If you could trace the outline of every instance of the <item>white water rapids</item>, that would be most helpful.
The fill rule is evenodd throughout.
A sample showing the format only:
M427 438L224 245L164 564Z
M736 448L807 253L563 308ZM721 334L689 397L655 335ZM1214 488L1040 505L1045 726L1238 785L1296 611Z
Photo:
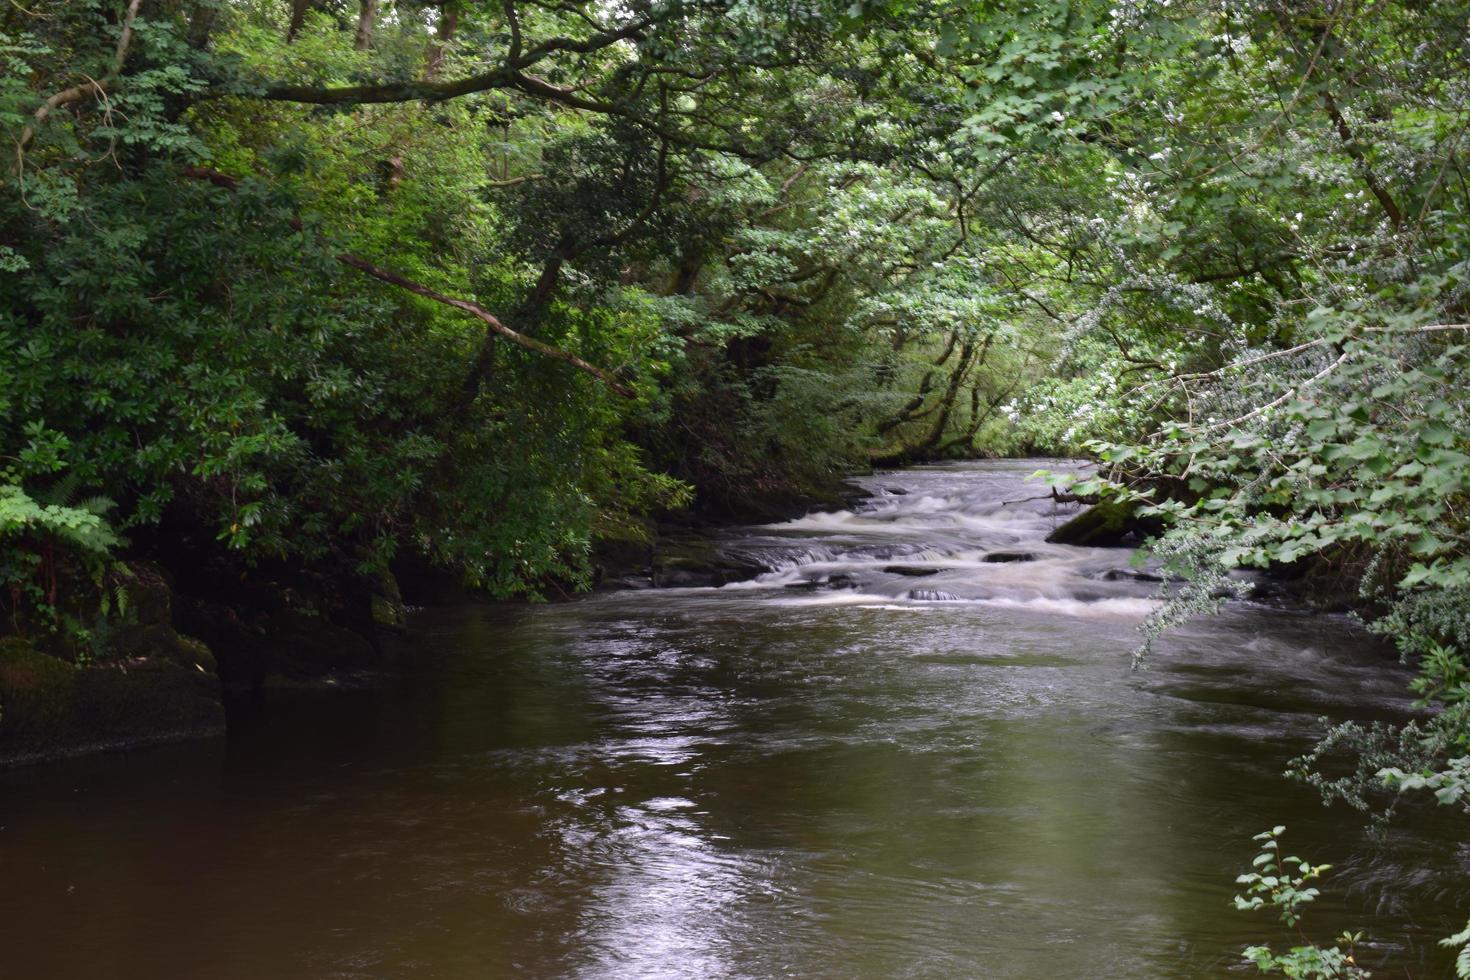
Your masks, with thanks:
M854 480L873 496L852 510L814 513L793 521L747 530L723 542L723 552L772 570L753 579L722 588L768 593L771 600L793 605L846 605L906 612L931 612L933 602L961 602L1067 617L1140 620L1156 606L1157 576L1148 570L1132 567L1127 549L1078 547L1045 543L1049 533L1080 510L1076 504L1057 504L1046 495L1044 483L1019 479L1045 467L1066 466L1053 460L1021 460L987 464L982 471L970 466L937 466L904 471L901 482L881 474Z

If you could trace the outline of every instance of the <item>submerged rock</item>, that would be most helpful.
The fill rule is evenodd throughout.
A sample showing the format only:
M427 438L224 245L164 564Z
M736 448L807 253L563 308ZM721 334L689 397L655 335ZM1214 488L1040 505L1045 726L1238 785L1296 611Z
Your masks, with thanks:
M951 593L936 590L920 589L913 589L908 594L908 598L919 601L958 601L959 597Z
M1027 552L993 552L983 556L982 561L986 563L1006 563L1035 561L1039 557L1035 554Z
M829 576L825 576L821 578L786 584L785 588L795 590L816 592L817 591L832 591L858 588L858 582L853 576L843 573L839 573Z
M593 587L593 591L600 592L631 591L651 588L653 584L651 576L646 573L625 575L614 578L601 578Z
M930 567L895 565L890 565L883 568L884 573L912 577L924 577L934 575L948 570L934 567Z

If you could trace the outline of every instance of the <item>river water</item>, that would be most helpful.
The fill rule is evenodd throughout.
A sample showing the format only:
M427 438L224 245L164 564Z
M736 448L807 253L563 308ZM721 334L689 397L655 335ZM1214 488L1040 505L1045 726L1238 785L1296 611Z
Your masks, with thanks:
M1355 818L1278 775L1320 729L1319 718L1396 719L1409 710L1403 669L1348 621L1242 601L1173 635L1136 671L1129 660L1156 585L1129 578L1127 551L1046 545L1042 538L1075 510L1045 501L1027 476L1045 460L940 465L861 479L871 497L853 510L723 534L720 547L772 569L756 580L718 588L621 591L548 606L478 606L418 613L392 679L354 689L294 692L232 709L229 739L0 773L0 977L103 980L361 978L1177 978L1237 976L1242 945L1282 937L1266 918L1231 911L1232 879L1254 856L1251 834L1284 822L1291 850L1337 865L1305 927L1323 941L1349 926L1369 932L1362 960L1385 964L1381 976L1446 977L1449 961L1432 946L1470 913L1470 862L1451 817L1418 812L1378 845Z

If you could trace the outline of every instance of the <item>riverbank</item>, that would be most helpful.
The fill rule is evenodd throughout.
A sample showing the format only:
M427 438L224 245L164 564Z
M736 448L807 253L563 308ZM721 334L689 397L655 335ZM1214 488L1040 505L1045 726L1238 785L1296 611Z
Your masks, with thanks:
M167 742L224 736L227 692L268 696L271 691L351 686L392 668L384 662L384 642L402 632L410 609L494 601L446 571L410 557L395 561L391 571L367 577L345 562L312 569L266 564L245 571L210 556L174 551L164 564L132 561L121 577L126 595L100 643L100 655L80 660L51 654L19 638L0 638L0 767L40 763L89 753L135 749ZM815 510L850 507L863 493L844 478L807 493L701 505L645 521L639 539L601 541L593 553L594 589L708 586L752 578L763 568L719 553L712 542L716 529L742 524L777 522ZM570 595L569 586L551 581L544 590L551 599Z

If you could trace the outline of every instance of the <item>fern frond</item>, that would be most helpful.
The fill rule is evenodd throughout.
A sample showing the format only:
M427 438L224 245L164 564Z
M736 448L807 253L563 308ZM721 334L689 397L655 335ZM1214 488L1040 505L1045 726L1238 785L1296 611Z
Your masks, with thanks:
M1446 947L1460 947L1456 960L1456 973L1458 980L1470 980L1470 922L1467 922L1466 927L1459 932L1453 935L1440 940L1439 945Z
M110 498L102 495L94 495L82 499L71 505L75 509L80 510L101 517L116 507L116 502Z
M57 506L69 506L80 486L80 479L75 470L63 476L47 490L38 494L36 498L42 505Z

